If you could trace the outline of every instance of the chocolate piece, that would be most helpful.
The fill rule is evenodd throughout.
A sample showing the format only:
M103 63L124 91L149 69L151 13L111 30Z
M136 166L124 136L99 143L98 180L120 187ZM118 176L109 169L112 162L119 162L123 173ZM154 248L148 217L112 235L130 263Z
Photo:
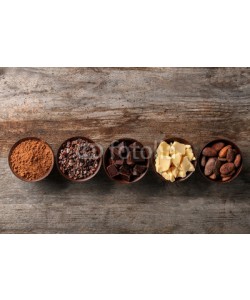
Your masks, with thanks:
M137 150L142 148L140 144L136 142L133 142L133 143L129 145L129 149L132 150L136 149Z
M106 169L111 178L115 177L115 179L129 182L134 181L146 172L147 169L148 159L146 155L147 153L143 146L137 142L132 142L128 140L123 141L114 143L109 147L109 151L106 152L109 153L110 157L107 157L107 164Z
M128 166L126 165L124 165L120 168L119 173L120 175L123 180L130 181L131 173L131 172Z
M117 147L119 150L119 154L123 156L122 157L127 154L127 147L124 142L122 142L118 144Z
M137 177L138 176L140 175L136 167L137 165L133 168L132 173L132 175Z
M115 177L115 176L119 175L119 173L115 165L113 164L109 166L108 165L107 170L108 172L111 177Z
M126 181L130 181L131 176L127 174L122 174L120 175L122 179Z
M111 157L113 160L120 159L120 155L119 150L117 147L110 147L109 150L110 148Z
M115 147L119 148L123 148L126 147L124 140L123 142L121 142Z
M126 161L128 165L134 165L135 164L132 155L133 157L132 152L129 152L127 157L127 161Z
M126 146L123 142L119 144L119 145L115 147L113 146L108 149L110 149L111 155L113 158L113 159L117 160L122 159L126 159L127 157L127 148Z
M114 160L110 158L109 161L110 166L111 165L116 163L115 162Z
M145 156L143 151L141 150L139 151L133 151L132 154L133 152L132 158L134 162L134 163L143 162L145 161Z
M135 171L140 174L142 174L144 172L146 172L144 171L148 168L146 166L142 165L135 165L135 168L134 166L133 171Z
M118 166L123 165L124 162L125 161L121 159L119 160L115 160L114 163L116 165L120 165Z
M119 173L122 175L130 175L131 173L131 172L127 166L125 165L121 166L121 168L119 169Z

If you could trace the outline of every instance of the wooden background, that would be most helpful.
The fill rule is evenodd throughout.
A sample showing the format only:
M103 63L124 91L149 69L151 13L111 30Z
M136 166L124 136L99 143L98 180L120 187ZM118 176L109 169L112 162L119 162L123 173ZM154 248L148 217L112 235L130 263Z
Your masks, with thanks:
M250 233L250 150L250 70L245 68L105 68L1 68L0 73L0 232L5 233ZM165 135L182 137L193 143L197 152L210 140L220 137L225 137L235 142L243 152L244 168L239 177L231 183L223 185L208 182L197 172L186 182L175 184L163 183L151 170L140 182L130 185L120 185L108 179L103 170L92 180L83 184L73 184L60 177L56 170L43 182L32 184L22 182L13 176L7 164L8 149L19 139L28 136L35 136L43 138L51 144L55 152L63 140L74 135L85 135L107 147L112 140L121 137L132 137L152 147L155 139L159 140Z

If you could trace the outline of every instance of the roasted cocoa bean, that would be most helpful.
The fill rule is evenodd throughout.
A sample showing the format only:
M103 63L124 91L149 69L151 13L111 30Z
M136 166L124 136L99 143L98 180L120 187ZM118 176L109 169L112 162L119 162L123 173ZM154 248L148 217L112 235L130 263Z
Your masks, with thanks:
M215 175L218 176L220 175L220 167L222 166L223 162L221 162L218 158L215 163L214 170Z
M219 156L218 160L222 162L226 162L228 160L225 158L220 158Z
M214 173L208 177L211 178L209 179L216 180L217 177L215 173Z
M235 151L231 148L229 148L227 152L226 158L228 162L233 162L235 158Z
M204 167L205 167L206 163L206 157L204 156L202 156L201 162L201 166Z
M214 148L218 153L225 145L225 143L221 142L218 142L212 145L213 150Z
M223 175L229 174L230 173L234 170L235 166L234 163L226 163L222 165L220 169L220 173Z
M230 145L228 145L224 147L220 150L219 155L219 157L222 158L226 157L228 149L233 147Z
M205 156L209 157L213 157L217 155L217 151L214 149L210 147L206 147L205 149L204 147L202 154Z
M205 166L204 174L207 176L210 176L213 172L216 160L216 158L209 158Z
M241 155L239 154L237 154L235 158L234 163L235 167L238 168L240 166L241 162Z
M231 179L231 176L227 176L229 177L223 177L222 180L223 182L227 181Z
M234 170L228 174L223 175L222 173L221 176L222 177L226 177L230 176L230 178L233 174L234 176L235 170Z

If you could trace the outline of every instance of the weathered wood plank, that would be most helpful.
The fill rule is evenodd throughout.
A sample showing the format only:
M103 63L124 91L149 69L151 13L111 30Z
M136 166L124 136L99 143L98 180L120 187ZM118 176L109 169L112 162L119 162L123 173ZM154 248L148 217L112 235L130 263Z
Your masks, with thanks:
M140 233L250 233L250 210L249 173L250 161L249 155L250 101L250 70L246 68L72 68L1 68L0 76L0 231L4 233ZM114 139L120 137L134 137L146 145L153 146L155 139L159 140L165 135L177 135L192 141L198 153L204 143L214 138L225 137L232 140L240 146L244 156L244 170L238 179L227 185L219 185L204 181L198 171L186 182L171 185L163 183L150 171L143 180L128 187L111 182L102 171L91 181L84 184L72 184L61 178L55 170L44 182L29 184L21 182L10 173L7 162L7 157L10 146L18 139L27 136L38 136L47 140L56 151L62 141L77 134L89 136L106 147Z

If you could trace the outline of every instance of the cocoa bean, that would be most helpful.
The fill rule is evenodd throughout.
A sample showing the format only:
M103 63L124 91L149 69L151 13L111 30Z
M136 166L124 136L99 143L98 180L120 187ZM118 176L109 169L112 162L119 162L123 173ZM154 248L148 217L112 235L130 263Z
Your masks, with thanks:
M220 167L222 166L223 162L221 162L218 158L215 163L214 170L215 175L218 176L220 175Z
M234 163L226 163L222 165L220 169L220 173L223 175L229 174L229 173L233 171L235 167Z
M213 150L214 148L218 153L225 145L225 143L221 142L218 142L212 145Z
M220 158L219 156L218 160L222 162L226 162L228 160L225 158Z
M223 177L222 180L223 182L227 181L231 179L231 176L227 176L229 177Z
M209 158L205 166L204 174L207 176L210 176L213 172L216 160L216 158Z
M203 149L202 154L205 156L209 157L213 157L217 155L217 151L214 149L210 147L207 147Z
M235 170L233 170L233 171L227 174L221 174L221 177L229 177L230 175L230 178L233 174L234 176Z
M240 166L241 162L241 155L239 154L237 154L235 158L234 163L235 167L238 168Z
M215 180L217 176L216 175L214 172L213 174L209 176L210 179Z
M202 156L201 162L201 166L204 167L205 167L206 163L206 157L204 156Z
M219 157L222 158L226 157L228 149L233 147L230 145L228 145L224 147L220 150L219 155Z
M235 158L235 151L231 148L229 148L227 152L226 158L228 162L233 162Z

